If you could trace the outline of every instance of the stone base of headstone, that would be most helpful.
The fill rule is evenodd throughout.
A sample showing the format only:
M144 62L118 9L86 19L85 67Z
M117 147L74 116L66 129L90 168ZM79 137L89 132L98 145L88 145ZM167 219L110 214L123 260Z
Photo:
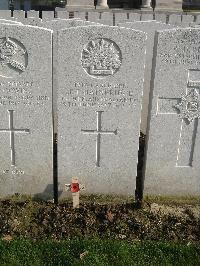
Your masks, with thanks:
M102 9L100 10L105 9L107 9L105 10L109 9L109 6L96 6L96 9Z
M83 9L94 9L94 1L92 0L68 0L67 3L66 7L67 9L67 10L71 11Z
M171 10L182 10L182 0L157 0L156 5L156 10L164 10L162 11Z
M109 7L107 3L107 0L98 0L97 2L96 9L109 9Z

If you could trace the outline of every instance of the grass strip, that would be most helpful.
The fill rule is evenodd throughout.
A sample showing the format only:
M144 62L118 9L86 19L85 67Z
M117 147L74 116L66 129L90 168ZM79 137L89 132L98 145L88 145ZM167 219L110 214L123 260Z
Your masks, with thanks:
M112 240L88 239L77 239L58 241L51 240L34 242L34 241L22 239L16 239L11 241L0 241L0 266L8 265L11 266L35 265L33 266L54 265L72 265L76 266L81 265L87 265L108 266L117 265L121 266L148 265L160 265L164 266L173 265L187 266L194 265L200 265L200 245L196 244L188 244L188 245L163 242L143 242L131 243L126 241Z

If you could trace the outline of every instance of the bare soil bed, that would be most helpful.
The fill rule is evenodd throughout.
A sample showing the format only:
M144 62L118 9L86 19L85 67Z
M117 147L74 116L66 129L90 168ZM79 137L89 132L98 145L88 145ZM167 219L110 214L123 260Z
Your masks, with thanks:
M45 239L53 239L57 240L66 239L70 239L74 237L95 237L132 240L160 240L178 242L200 242L200 198L182 199L145 199L143 208L138 209L133 202L133 199L109 198L98 196L85 196L81 198L81 204L79 209L73 209L72 204L70 200L61 202L57 205L51 202L38 201L30 199L24 199L18 196L11 199L4 199L0 200L0 239L12 239L16 237L29 238L34 240Z

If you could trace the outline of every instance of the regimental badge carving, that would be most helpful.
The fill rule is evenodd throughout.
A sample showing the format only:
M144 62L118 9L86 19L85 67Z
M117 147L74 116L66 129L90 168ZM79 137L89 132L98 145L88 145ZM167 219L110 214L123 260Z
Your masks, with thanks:
M84 70L90 75L96 77L103 77L112 75L116 73L119 69L121 65L122 61L122 57L121 52L117 44L110 40L101 38L102 39L97 39L89 42L84 48L82 52L82 59L81 59Z
M25 48L20 42L15 39L6 37L7 38L0 38L0 76L9 78L10 77L14 77L24 72L27 66L27 64L28 56Z
M189 122L189 123L193 121L193 120L197 118L198 120L200 117L200 97L199 93L197 89L192 89L187 95L183 95L181 98L181 102L175 106L180 112L179 116L183 119L187 119Z

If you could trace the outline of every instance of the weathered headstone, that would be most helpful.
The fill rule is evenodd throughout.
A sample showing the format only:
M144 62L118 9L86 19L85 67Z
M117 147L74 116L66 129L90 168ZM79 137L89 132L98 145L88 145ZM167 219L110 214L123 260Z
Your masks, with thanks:
M56 11L56 17L62 19L69 19L69 13L66 9L65 11Z
M181 14L171 14L169 15L169 19L168 23L175 26L181 26L182 21L181 16L182 18Z
M18 20L20 21L22 18L22 20L25 19L25 11L21 10L14 10L13 13L13 17Z
M189 14L185 15L182 15L182 21L181 26L185 27L189 27L191 22L192 24L194 21L194 16L192 15L187 15Z
M0 24L0 58L1 62L0 69L0 113L1 117L0 126L0 144L1 148L0 153L0 196L16 193L37 195L44 198L52 197L53 188L52 169L52 76L52 35L51 31L35 27L12 25L6 25Z
M196 18L196 22L195 20L196 24L200 24L200 15L197 15Z
M70 181L73 176L77 177L81 184L85 184L86 193L106 193L133 195L134 193L138 151L138 145L141 101L143 82L145 45L146 33L123 28L104 26L88 26L86 27L80 27L58 31L58 153L58 169L59 183L63 186Z
M144 185L146 194L174 195L200 195L200 180L199 176L200 170L200 136L199 131L200 105L200 29L176 29L174 30L167 30L159 33L157 40L157 51L155 51L154 73L151 93L152 101L150 111L149 124L148 143L146 165L145 181Z
M85 11L81 12L80 11L78 12L74 12L74 18L78 18L84 20L86 19L86 12Z
M129 21L131 22L136 21L140 21L141 15L141 13L129 13Z
M55 19L54 18L54 11L42 11L42 21L47 21Z
M11 10L0 10L0 18L8 19L11 18Z
M155 20L163 23L166 23L167 17L166 18L166 13L162 13L158 12L158 14L156 11L155 16Z
M29 11L27 11L27 18L39 18L39 11L31 10Z
M119 22L120 23L127 22L128 20L128 14L126 13L114 13L115 23L116 26Z
M109 12L102 12L100 16L100 20L102 24L113 26L114 25L113 18L113 13Z
M174 27L160 22L154 21L139 21L141 22L120 23L119 26L143 31L147 34L147 41L146 60L145 65L144 86L143 97L142 106L141 127L141 129L142 133L146 134L147 123L148 111L149 97L151 78L152 64L153 54L154 42L155 34L157 30L170 29Z
M146 21L153 20L153 13L142 13L141 16L141 21Z
M94 22L100 23L100 15L101 13L100 12L96 12L92 11L93 12L88 12L88 20Z

